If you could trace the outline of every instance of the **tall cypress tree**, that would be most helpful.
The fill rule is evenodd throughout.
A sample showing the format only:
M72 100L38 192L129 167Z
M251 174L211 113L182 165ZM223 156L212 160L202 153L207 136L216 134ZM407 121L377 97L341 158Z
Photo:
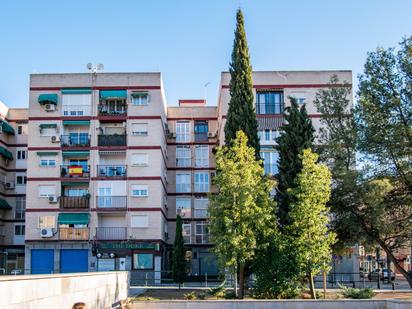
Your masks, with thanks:
M178 214L176 221L176 231L175 238L173 246L172 271L172 273L174 282L179 284L179 289L185 278L185 273L186 263L185 256L184 241L182 231L182 219Z
M298 104L294 98L289 98L291 101L291 106L285 109L285 123L280 129L280 135L277 139L276 149L279 154L278 174L277 177L278 182L276 198L278 203L278 218L281 226L285 226L290 223L289 212L292 200L288 189L295 187L296 178L302 169L302 161L300 155L304 149L311 148L314 140L314 129L306 110L305 105L299 108Z
M253 147L258 158L259 154L259 140L257 130L257 123L254 105L252 74L252 69L250 63L250 59L244 26L244 18L240 8L237 12L237 23L231 61L229 68L231 78L229 86L231 99L230 98L229 106L225 128L225 141L228 146L236 137L236 132L242 130L246 135L248 139L248 146Z

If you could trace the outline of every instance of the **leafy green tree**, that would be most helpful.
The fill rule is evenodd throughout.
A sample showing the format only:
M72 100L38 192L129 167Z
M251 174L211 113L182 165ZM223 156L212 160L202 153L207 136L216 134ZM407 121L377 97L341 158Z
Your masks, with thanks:
M279 154L278 172L277 179L278 183L277 188L278 217L281 227L289 224L290 220L288 214L290 210L291 198L288 189L295 186L296 177L302 168L302 163L300 155L304 149L312 147L314 136L314 129L311 121L307 113L305 106L299 107L295 99L290 97L291 102L291 106L285 109L285 123L280 129L280 135L277 139L277 144L276 149Z
M259 158L259 140L257 130L258 125L255 113L252 76L252 69L250 63L250 59L244 26L244 18L241 10L239 9L236 16L237 20L237 24L235 32L235 36L232 54L232 58L229 69L231 78L229 86L231 99L230 97L229 107L227 115L227 120L224 128L226 145L229 145L231 141L235 139L237 131L242 130L248 138L248 145L255 149L256 158Z
M236 277L239 272L240 299L244 294L244 276L245 266L249 264L255 256L256 250L265 246L260 240L269 238L269 234L274 232L275 225L272 219L274 210L274 202L270 197L270 193L274 186L272 180L263 177L264 171L260 161L256 161L254 148L247 146L247 136L240 130L230 146L219 147L216 153L216 165L217 171L214 182L218 189L218 194L210 195L210 227L211 239L214 244L214 251L221 266L232 270Z
M175 238L173 246L172 269L172 273L174 282L179 284L179 290L181 285L184 281L186 276L186 265L185 254L184 241L182 231L182 221L181 217L177 214L176 225L176 231Z
M297 259L297 263L296 267L301 270L306 274L309 281L312 298L316 298L313 277L316 275L329 264L331 257L331 247L335 241L335 234L328 229L329 220L327 203L330 197L331 175L326 165L317 163L318 155L313 153L310 149L306 149L301 156L303 167L296 180L296 186L288 191L293 197L293 201L289 214L291 222L286 228L285 232L291 238Z

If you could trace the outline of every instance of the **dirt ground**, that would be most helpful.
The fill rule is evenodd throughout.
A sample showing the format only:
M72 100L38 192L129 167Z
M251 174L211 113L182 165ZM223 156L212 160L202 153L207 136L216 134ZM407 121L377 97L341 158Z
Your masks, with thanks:
M135 298L138 300L184 300L186 295L192 292L196 293L197 298L203 298L207 300L223 299L209 294L207 289L200 290L198 289L182 289L180 290L176 289L166 288L164 289L149 289ZM388 291L386 292L378 292L374 298L375 299L405 299L412 300L412 291L409 292L405 291ZM326 297L328 299L333 299L340 298L338 292L332 291L328 291ZM308 299L309 295L304 293L301 298ZM246 299L250 299L250 296L246 296Z

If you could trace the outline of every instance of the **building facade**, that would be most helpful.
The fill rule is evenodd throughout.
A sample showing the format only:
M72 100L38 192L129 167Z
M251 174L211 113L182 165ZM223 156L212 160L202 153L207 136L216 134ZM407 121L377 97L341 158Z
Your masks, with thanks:
M215 172L213 152L215 147L224 143L224 128L230 97L228 89L230 74L222 73L217 106L208 106L204 100L180 100L177 107L167 107L160 73L87 73L83 74L31 74L28 125L28 176L27 191L25 269L31 273L119 270L135 270L131 276L149 276L154 280L160 280L161 272L169 270L177 214L183 218L183 236L187 246L188 272L193 275L218 275L217 261L210 251L208 217L208 194L215 191L211 181ZM275 174L277 170L277 154L274 148L279 126L283 123L283 111L290 103L288 97L293 96L306 107L316 129L320 127L319 115L312 103L317 90L328 86L332 74L338 75L339 80L352 83L351 71L307 71L253 72L253 80L262 156L266 173Z

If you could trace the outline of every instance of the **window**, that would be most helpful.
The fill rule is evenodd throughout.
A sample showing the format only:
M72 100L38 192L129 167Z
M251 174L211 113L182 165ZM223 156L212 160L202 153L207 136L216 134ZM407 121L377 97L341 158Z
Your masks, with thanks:
M139 166L147 166L148 164L148 154L144 153L138 153L136 154L132 154L132 165Z
M304 93L293 93L292 92L291 97L295 98L296 102L299 104L305 104L306 98L306 94Z
M186 121L184 122L177 122L176 125L176 142L190 142L190 122Z
M62 116L91 116L91 110L92 94L63 94L62 97Z
M27 183L27 176L19 175L21 176L16 176L16 184L19 185L26 185Z
M189 223L187 224L182 224L182 234L184 239L184 243L186 243L186 244L191 242L191 224Z
M209 192L209 173L207 172L197 172L195 173L194 182L194 186L195 192Z
M18 125L17 128L17 133L18 135L22 135L23 133L23 125Z
M260 151L260 156L264 162L264 166L265 174L268 175L270 174L273 175L277 174L278 170L278 160L279 156L277 152L275 151Z
M50 196L55 196L56 194L56 186L54 185L41 185L38 187L39 197L44 197L48 198Z
M259 114L282 114L284 106L283 101L283 94L282 92L272 91L266 91L264 92L257 92L256 97L256 113Z
M42 158L39 165L42 167L55 167L56 165L56 160L54 159L50 159Z
M132 123L132 135L145 136L149 135L148 134L148 123Z
M209 223L205 222L197 222L196 224L195 235L196 243L199 244L205 244L209 243Z
M147 197L149 194L149 190L147 185L132 185L131 188L131 195L135 197Z
M16 199L15 215L15 219L24 219L25 217L26 200L24 196L17 196Z
M78 197L82 197L88 194L89 193L88 189L84 188L65 188L64 191L64 196Z
M25 150L17 150L17 160L26 160L27 158L27 151Z
M191 151L189 146L176 146L176 166L179 167L190 167L191 165Z
M208 140L208 122L206 121L195 121L195 126L194 130L195 136L195 142L207 142Z
M153 261L153 257L154 257L152 253L134 253L133 256L133 263L134 269L141 269L148 270L153 269L153 265L154 265Z
M55 228L56 224L55 220L55 216L39 216L38 227L41 228Z
M176 214L181 216L183 218L190 218L191 216L191 199L189 198L176 198Z
M207 198L196 198L194 202L194 217L197 218L207 218L208 216L208 209L209 199Z
M149 225L148 215L132 215L131 218L131 227L138 228L147 228Z
M57 134L57 129L54 127L48 127L46 128L42 128L40 134L41 132L41 136L45 137L49 137L54 136Z
M191 192L191 174L189 173L177 173L176 176L176 192Z
M132 104L136 106L148 105L149 100L149 96L148 93L144 92L133 92L131 96L132 96Z
M17 236L24 236L25 234L25 225L23 224L16 224L14 227L14 235Z
M262 130L258 131L258 133L259 139L261 144L269 143L274 144L272 143L277 141L275 140L279 137L280 133L279 131L275 130L270 130L266 129L268 130Z
M209 165L209 146L207 145L197 145L195 148L195 166L198 167L208 167Z

